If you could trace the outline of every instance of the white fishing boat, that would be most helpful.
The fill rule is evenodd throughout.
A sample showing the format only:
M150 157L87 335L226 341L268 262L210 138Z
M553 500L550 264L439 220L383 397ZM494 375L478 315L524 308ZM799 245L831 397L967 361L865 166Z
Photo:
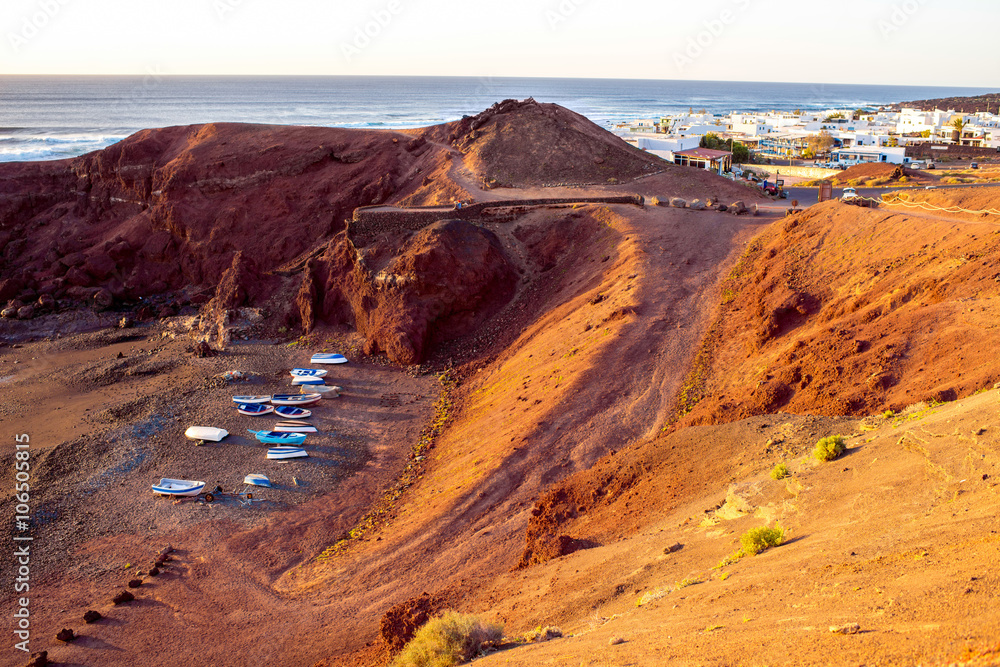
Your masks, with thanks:
M245 396L232 396L232 402L239 404L260 404L269 402L272 397L268 395L264 396L247 395Z
M239 413L242 414L252 416L262 416L273 412L275 408L271 405L266 405L259 403L255 403L251 404L238 404L237 408Z
M271 403L275 405L284 405L299 406L308 405L317 402L323 398L319 393L310 392L312 393L277 395L271 396Z
M330 353L317 353L312 356L310 364L341 364L348 363L349 360L342 354Z
M203 481L182 480L166 478L161 478L160 483L151 485L151 487L154 493L166 496L194 496L199 494L207 484Z
M267 476L259 474L247 474L244 479L244 484L255 486L267 487L271 488L271 482Z
M294 386L321 386L325 385L325 379L321 377L299 376L293 376L291 383Z
M272 430L279 433L317 433L318 431L315 425L308 422L294 421L283 421L277 423Z
M313 414L310 410L288 405L282 405L274 408L274 413L277 415L286 419L304 419L309 417Z
M273 447L268 449L267 454L267 459L272 460L283 460L308 457L308 453L303 448L288 446L280 446L278 447Z
M326 369L298 368L290 370L290 374L294 377L315 377L317 378L326 376L328 372Z
M228 436L228 431L220 428L199 426L191 426L185 432L185 436L190 439L201 442L207 441L218 442Z

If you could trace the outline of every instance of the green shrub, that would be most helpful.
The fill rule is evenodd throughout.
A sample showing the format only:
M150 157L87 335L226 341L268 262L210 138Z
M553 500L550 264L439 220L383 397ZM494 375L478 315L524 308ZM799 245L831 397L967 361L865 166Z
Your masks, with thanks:
M777 546L781 544L783 539L783 529L777 526L772 528L764 526L752 529L743 534L740 539L743 554L747 556L755 555L771 547Z
M499 643L502 638L502 626L484 623L476 616L447 611L442 615L432 619L418 630L412 639L392 663L393 667L449 667L466 662L482 653L483 649Z
M813 457L820 461L828 461L833 460L840 456L845 449L843 436L836 435L826 437L819 440L813 452Z
M788 466L784 463L779 463L771 470L770 476L775 480L779 480L783 479L788 476L789 476L790 472Z

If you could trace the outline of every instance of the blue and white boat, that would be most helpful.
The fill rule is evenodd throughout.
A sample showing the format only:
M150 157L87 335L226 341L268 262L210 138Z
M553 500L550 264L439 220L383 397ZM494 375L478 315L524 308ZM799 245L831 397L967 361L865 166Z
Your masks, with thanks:
M298 406L307 405L318 402L323 398L319 393L309 393L307 394L299 394L273 395L270 402L274 405L291 405Z
M330 353L317 353L312 356L310 364L339 364L348 363L348 359L342 354Z
M257 403L251 404L237 404L238 413L253 416L260 416L268 414L274 411L274 407L270 405L266 405Z
M259 474L247 474L244 479L244 484L256 486L271 488L271 481L267 476Z
M318 431L317 427L311 423L298 421L283 421L276 423L272 430L275 432L284 433L317 433Z
M151 487L154 493L166 496L194 496L199 494L207 484L203 481L182 480L166 478L161 478L160 483L151 485Z
M310 417L312 414L310 410L291 406L284 405L273 408L275 414L287 419L304 419Z
M325 385L325 379L321 377L294 376L291 382L293 386L307 385L312 386L318 386Z
M294 377L323 377L327 375L328 371L324 369L300 368L295 368L290 371L290 374Z
M308 457L308 453L303 449L297 447L287 446L280 446L278 447L269 448L267 452L267 459L274 460L281 460Z
M246 395L242 396L233 396L232 399L234 403L241 404L255 404L266 403L271 400L271 396L259 396Z
M267 444L292 445L301 445L306 441L306 433L281 432L273 431L256 431L248 429L249 432L255 436L258 441Z

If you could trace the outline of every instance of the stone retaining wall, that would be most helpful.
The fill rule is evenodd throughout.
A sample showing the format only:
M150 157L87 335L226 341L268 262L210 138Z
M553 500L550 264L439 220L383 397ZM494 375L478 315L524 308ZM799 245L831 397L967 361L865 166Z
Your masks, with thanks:
M393 231L417 231L438 221L458 219L473 222L507 222L525 214L530 207L575 204L623 204L644 205L644 198L638 194L606 197L526 199L482 202L444 211L441 206L391 208L383 206L369 206L355 209L352 219L348 224L348 235L356 246L363 246L379 235Z
M773 175L779 172L781 176L793 176L814 179L819 179L826 178L841 173L841 169L829 169L817 167L769 165L758 165L748 165L747 168L756 172L766 172Z

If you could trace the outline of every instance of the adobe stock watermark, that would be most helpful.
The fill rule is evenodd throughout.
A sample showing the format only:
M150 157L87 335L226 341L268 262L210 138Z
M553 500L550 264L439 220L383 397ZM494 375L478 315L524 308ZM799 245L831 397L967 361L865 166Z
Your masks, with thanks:
M12 49L17 53L40 33L54 19L59 15L65 6L69 4L72 0L38 0L35 10L23 17L20 23L19 30L8 32L7 37Z
M341 43L341 51L348 63L356 57L361 55L364 50L390 26L393 21L403 10L403 6L400 0L390 0L382 9L378 9L371 12L371 18L362 25L356 26L353 35L353 39Z
M545 17L549 24L551 30L554 31L571 18L581 6L585 4L588 0L561 0L555 8L550 8L545 11Z
M688 38L683 50L675 51L673 55L674 63L680 73L687 67L693 64L724 35L728 27L737 21L739 14L749 9L754 0L732 0L731 4L735 7L723 9L717 17L703 22L703 28L695 35Z
M114 99L110 106L109 113L106 117L110 118L119 117L137 107L148 105L154 91L159 88L166 74L157 63L156 65L147 65L140 81L130 89L127 95Z
M883 38L887 39L892 35L904 27L918 12L926 1L924 0L906 0L898 4L893 5L888 17L877 20L877 26Z
M30 438L28 434L15 435L14 473L14 503L13 548L15 608L13 613L14 623L15 649L30 653L31 624L30 597L31 545L33 538L30 533L30 513L31 509L30 484L31 477Z
M215 10L217 17L220 21L225 20L229 14L235 11L244 4L245 0L213 0L213 9Z

